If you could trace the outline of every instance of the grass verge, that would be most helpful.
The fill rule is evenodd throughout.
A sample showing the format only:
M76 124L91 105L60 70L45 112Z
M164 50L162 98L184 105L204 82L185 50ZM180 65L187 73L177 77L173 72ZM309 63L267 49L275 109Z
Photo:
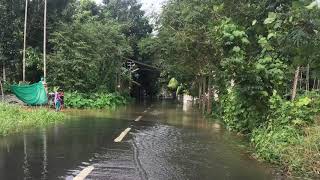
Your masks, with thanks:
M45 127L49 125L58 121L62 121L65 117L65 115L61 113L57 113L52 111L50 111L44 108L36 109L27 109L19 106L0 103L0 136L5 136L7 135L25 131L26 130L33 128Z

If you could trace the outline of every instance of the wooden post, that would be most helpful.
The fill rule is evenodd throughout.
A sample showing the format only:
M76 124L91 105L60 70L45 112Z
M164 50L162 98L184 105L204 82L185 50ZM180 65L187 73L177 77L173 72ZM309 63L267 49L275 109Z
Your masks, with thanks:
M23 53L23 82L25 82L26 78L26 68L25 70L26 66L26 38L27 28L27 24L28 8L28 0L25 0L25 12L24 27L24 38Z
M44 81L46 84L47 74L46 59L46 37L47 39L46 33L47 17L47 0L44 0L44 32L43 47L43 58L44 68L43 66L44 70L43 69L44 73Z
M294 77L293 85L292 90L292 94L291 99L292 101L295 100L296 95L297 91L298 78L299 78L300 67L299 65L296 69Z

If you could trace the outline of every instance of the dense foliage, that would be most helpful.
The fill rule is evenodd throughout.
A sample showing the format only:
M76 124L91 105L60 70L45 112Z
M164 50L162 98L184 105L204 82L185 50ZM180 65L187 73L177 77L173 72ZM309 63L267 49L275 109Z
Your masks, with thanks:
M316 121L316 115L319 111L320 102L319 99L319 95L311 94L299 97L296 101L292 102L283 100L280 96L274 93L269 102L270 110L266 122L258 128L253 131L251 140L255 145L256 151L256 156L265 159L274 163L286 165L288 172L302 172L312 176L320 171L318 152L320 145L318 141L320 126L308 127Z
M288 0L284 1L274 0L251 1L243 0L238 1L230 0L210 0L200 4L197 0L182 1L178 0L169 0L158 20L158 36L144 41L149 42L148 50L163 70L162 77L168 81L173 77L186 88L191 95L198 96L201 107L209 113L213 112L224 121L228 129L249 135L257 150L257 156L266 160L281 164L288 168L288 172L300 172L313 175L319 173L318 169L311 168L317 161L310 161L310 158L305 158L303 153L294 155L302 161L295 161L287 155L294 146L307 150L303 143L313 138L305 134L306 127L315 126L315 116L319 108L318 97L305 92L319 90L319 61L320 53L319 49L320 11L316 3L312 0ZM309 153L317 154L319 146L315 145ZM315 130L311 136L318 137Z
M50 87L58 86L65 91L74 91L94 93L100 91L116 92L117 91L128 91L129 87L130 81L139 81L143 84L144 78L137 79L135 74L131 75L130 69L127 65L127 61L130 59L141 62L151 62L148 58L141 53L138 45L144 38L150 36L152 31L152 27L141 9L141 4L134 0L114 0L104 1L101 5L92 0L48 0L48 10L47 35L48 39L47 50L47 65L48 75L47 82ZM11 82L17 82L22 80L22 59L25 0L18 0L10 1L0 0L0 25L2 28L0 32L0 58L4 80ZM44 1L40 0L28 0L27 34L26 69L27 82L38 82L43 75L43 23ZM143 72L141 70L135 73L138 74Z
M206 112L222 119L229 130L238 132L249 136L257 151L256 155L265 160L283 165L290 172L302 172L308 175L319 174L319 145L320 129L315 118L319 108L320 72L319 60L320 56L320 13L318 1L310 0L210 0L201 2L197 0L169 0L157 20L156 31L152 34L152 27L141 9L141 5L135 0L104 0L101 6L90 0L48 0L49 11L48 28L49 43L48 48L48 80L49 86L59 86L64 90L74 93L66 93L65 102L68 107L85 108L95 108L114 107L125 102L125 98L120 97L116 92L124 88L129 91L133 83L149 88L149 94L157 92L159 85L155 80L158 73L150 73L148 68L157 69L148 65L134 73L134 67L127 64L128 59L156 65L161 71L162 85L178 93L182 91L198 97L200 106ZM2 65L3 79L17 81L21 79L21 58L24 0L0 0L0 40L0 58ZM42 73L42 22L41 18L43 3L39 0L32 0L29 7L27 63L29 81L38 81ZM112 92L112 94L96 94L96 92Z
M69 108L89 108L102 109L107 108L112 109L122 105L124 105L128 103L130 99L129 97L126 97L116 93L101 93L89 94L91 95L75 92L71 92L73 93L65 93L64 102L66 107Z

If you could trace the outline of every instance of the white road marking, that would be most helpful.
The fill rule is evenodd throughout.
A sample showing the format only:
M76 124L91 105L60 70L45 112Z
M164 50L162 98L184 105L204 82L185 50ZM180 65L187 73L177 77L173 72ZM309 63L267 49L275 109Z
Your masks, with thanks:
M89 166L87 167L80 172L77 176L72 179L74 180L83 180L93 171L94 167L93 166Z
M113 141L116 142L121 142L122 140L128 133L131 129L132 128L128 128L124 130L119 136L120 137L118 137Z
M139 116L135 121L137 122L141 120L142 116Z

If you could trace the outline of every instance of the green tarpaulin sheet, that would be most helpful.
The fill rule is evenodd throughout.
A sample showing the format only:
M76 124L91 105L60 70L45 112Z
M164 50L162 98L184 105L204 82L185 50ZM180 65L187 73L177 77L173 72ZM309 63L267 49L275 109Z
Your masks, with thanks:
M48 100L47 94L43 84L41 81L38 83L37 83L30 85L13 85L11 86L11 90L17 97L19 99L25 103L29 105L43 105L47 104Z

